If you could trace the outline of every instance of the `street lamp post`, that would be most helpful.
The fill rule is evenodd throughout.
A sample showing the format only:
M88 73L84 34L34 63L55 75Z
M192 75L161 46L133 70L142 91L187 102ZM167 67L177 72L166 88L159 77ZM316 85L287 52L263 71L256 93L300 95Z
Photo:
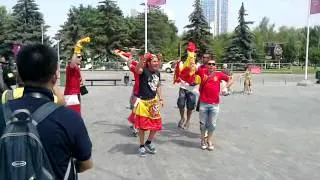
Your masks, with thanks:
M44 28L42 23L41 25L41 32L42 40L41 41L43 45L44 42Z

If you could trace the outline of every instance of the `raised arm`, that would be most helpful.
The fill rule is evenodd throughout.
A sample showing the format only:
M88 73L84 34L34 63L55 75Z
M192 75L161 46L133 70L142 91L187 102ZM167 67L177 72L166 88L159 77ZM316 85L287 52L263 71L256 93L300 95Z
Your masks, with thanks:
M159 98L159 101L162 107L164 106L164 102L162 94L161 82L160 80L157 88L157 94Z
M140 59L140 60L136 67L135 72L138 74L142 74L143 70L144 66L145 68L146 61L146 57L142 56Z
M129 52L127 53L117 49L118 50L114 50L113 53L121 58L121 59L129 64L133 61L132 57L133 58L131 53Z

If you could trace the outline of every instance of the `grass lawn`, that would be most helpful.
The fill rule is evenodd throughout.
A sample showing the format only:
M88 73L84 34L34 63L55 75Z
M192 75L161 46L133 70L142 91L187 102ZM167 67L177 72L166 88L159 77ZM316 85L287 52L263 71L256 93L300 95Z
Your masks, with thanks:
M277 69L269 69L263 70L263 73L267 73L282 74L303 74L305 73L305 69L298 66L293 66L289 69L285 68ZM309 67L308 70L308 74L315 74L317 70L313 67ZM320 70L320 68L317 69Z

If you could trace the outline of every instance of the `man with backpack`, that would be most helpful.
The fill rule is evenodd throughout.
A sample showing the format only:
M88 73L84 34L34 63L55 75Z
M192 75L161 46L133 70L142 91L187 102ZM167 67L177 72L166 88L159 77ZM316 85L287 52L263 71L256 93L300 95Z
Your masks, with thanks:
M63 106L56 105L53 101L53 95L52 90L56 83L58 75L58 59L54 50L46 46L39 44L24 46L17 55L17 67L19 75L25 86L22 98L12 100L0 106L0 169L1 179L6 180L36 179L43 180L55 179L60 180L70 180L77 179L77 173L85 171L92 168L91 151L92 145L83 120L78 113Z

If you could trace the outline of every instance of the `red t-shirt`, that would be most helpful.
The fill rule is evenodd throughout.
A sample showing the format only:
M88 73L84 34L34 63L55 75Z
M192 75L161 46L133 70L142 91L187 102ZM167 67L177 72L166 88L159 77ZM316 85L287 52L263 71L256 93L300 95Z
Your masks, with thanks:
M199 66L197 70L196 75L200 75L204 73L205 73L205 72L207 69L208 68L204 65L200 65L202 66Z
M213 76L210 77L207 71L208 70L205 70L200 73L201 80L200 98L200 102L201 102L209 104L219 104L220 102L220 84L222 80L226 81L227 82L229 81L229 77L223 73L218 71L215 72ZM210 78L207 80L205 79Z
M73 68L69 65L68 65L66 69L66 81L64 94L67 95L80 94L80 83L81 79L80 68L77 66Z
M137 74L135 70L136 70L136 67L138 63L137 61L132 61L130 65L130 71L133 73L135 81L133 88L133 92L135 96L138 96L139 90L139 74Z

